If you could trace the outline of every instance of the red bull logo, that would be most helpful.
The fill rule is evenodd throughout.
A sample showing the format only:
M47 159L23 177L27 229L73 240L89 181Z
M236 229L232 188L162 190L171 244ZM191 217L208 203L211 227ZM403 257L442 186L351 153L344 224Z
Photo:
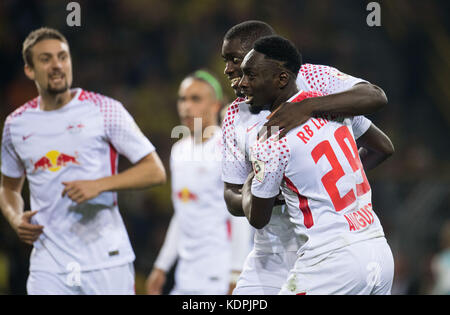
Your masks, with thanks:
M74 164L79 165L79 163L76 156L70 155L54 150L48 152L42 157L32 164L34 165L33 173L39 170L48 170L52 172L57 172L63 167L69 164Z
M177 193L178 198L183 202L185 203L191 201L196 201L197 199L197 195L191 192L190 192L188 188L183 188L182 190Z

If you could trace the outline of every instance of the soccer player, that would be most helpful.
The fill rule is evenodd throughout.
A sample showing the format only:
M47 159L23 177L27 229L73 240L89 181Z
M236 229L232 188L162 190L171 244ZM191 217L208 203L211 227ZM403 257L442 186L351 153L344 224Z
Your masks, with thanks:
M164 243L147 282L147 293L152 294L161 294L166 278L166 273L173 265L178 257L175 273L175 285L170 294L196 295L205 294L223 295L229 293L229 288L233 279L232 273L239 275L251 244L251 228L245 218L233 217L228 213L223 196L223 183L221 179L221 131L218 125L218 116L222 106L222 89L217 79L205 70L199 70L186 77L180 85L178 95L178 111L182 125L180 132L185 136L173 145L171 153L171 170L172 198L175 212L171 220Z
M280 294L390 294L392 284L394 267L392 254L381 225L372 207L371 192L358 152L355 140L362 132L352 125L351 118L331 119L330 115L314 116L279 140L278 133L265 140L255 142L251 149L253 161L254 176L250 184L244 185L243 198L244 211L249 221L255 228L260 229L269 223L273 208L280 189L285 199L290 219L295 226L295 234L304 241L297 254L298 258ZM298 101L321 94L299 90L295 81L301 65L301 57L296 48L287 40L277 35L259 38L242 62L243 76L239 84L251 108L267 108L272 112L284 102Z
M22 241L33 246L30 261L30 272L27 283L27 293L32 294L134 294L134 254L118 208L116 190L145 188L165 182L165 171L154 147L139 129L134 120L119 101L80 88L72 89L72 60L67 40L59 31L49 28L40 28L30 33L23 43L24 70L27 77L35 82L39 96L23 105L7 117L4 127L1 148L1 168L0 205L3 214ZM24 211L24 204L21 193L25 178L29 183L31 211ZM118 154L122 154L135 165L118 174Z
M249 158L249 148L256 139L258 130L265 124L267 115L271 114L269 110L252 111L242 94L238 85L242 72L240 66L244 57L251 49L255 41L261 37L275 34L274 30L266 23L259 21L246 21L232 27L225 35L222 48L222 55L226 64L224 72L231 81L231 85L238 97L228 109L222 126L224 147L222 167L222 178L225 183L224 195L229 211L234 215L243 216L242 201L242 188L252 168ZM317 90L326 96L305 99L301 102L292 102L290 109L292 118L300 123L315 114L324 112L339 113L350 116L366 114L386 105L386 97L381 89L363 80L344 74L334 68L320 65L304 64L300 69L297 79L297 86L306 91ZM296 252L303 241L294 235L294 227L282 207L275 207L269 224L255 233L254 248L247 259L236 288L233 294L278 294L296 258ZM365 167L372 168L393 153L393 147L389 139L372 123L360 115L353 123L362 125L365 140L361 155Z

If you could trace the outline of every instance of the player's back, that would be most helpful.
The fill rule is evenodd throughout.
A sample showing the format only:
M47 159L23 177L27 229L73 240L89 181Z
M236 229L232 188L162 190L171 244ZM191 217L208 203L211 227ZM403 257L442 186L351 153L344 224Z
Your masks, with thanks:
M352 129L352 118L331 120L330 117L316 117L309 120L304 124L288 133L286 137L277 142L278 151L280 155L280 163L286 162L282 189L292 221L296 224L296 233L306 236L309 240L299 251L313 256L359 241L384 235L381 225L372 208L371 189L360 160Z

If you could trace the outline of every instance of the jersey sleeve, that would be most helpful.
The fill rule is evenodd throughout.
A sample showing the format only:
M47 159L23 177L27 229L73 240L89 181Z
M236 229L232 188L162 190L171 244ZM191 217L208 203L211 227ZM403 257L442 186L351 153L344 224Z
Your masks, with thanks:
M118 153L123 155L133 164L137 162L145 156L155 151L155 147L152 144L141 131L132 117L120 102L115 101L110 104L109 109L104 111L105 128L107 137L110 142L118 152Z
M275 140L276 134L264 142L257 142L252 148L252 154L253 168L255 175L252 182L251 190L253 195L260 198L271 198L276 196L280 193L280 188L288 161L290 157L290 150L287 141L287 136L279 140Z
M238 142L235 121L235 117L239 110L238 105L234 103L229 106L222 124L222 164L221 162L222 169L222 180L227 183L234 184L244 184L247 177L251 170L251 164L245 159L245 148L241 148Z
M362 79L354 77L344 73L333 67L322 65L318 65L306 64L301 68L300 73L304 76L305 80L312 90L319 91L325 95L334 94L342 92L349 89L355 85L362 82L369 83Z
M360 115L362 116L356 116L352 118L352 128L355 139L355 140L362 136L369 128L370 127L372 123L369 119L364 116Z
M10 130L10 124L7 119L5 123L3 133L1 147L1 173L6 176L14 178L19 178L23 176L25 171L24 165L22 163L14 147Z

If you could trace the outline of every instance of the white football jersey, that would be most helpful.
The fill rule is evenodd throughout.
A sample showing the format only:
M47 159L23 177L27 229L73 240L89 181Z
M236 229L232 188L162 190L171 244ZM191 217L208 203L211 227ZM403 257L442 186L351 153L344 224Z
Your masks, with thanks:
M231 270L231 234L229 216L223 196L223 183L220 178L221 142L221 133L218 129L211 138L202 143L195 144L192 137L187 137L180 140L173 145L171 153L171 161L172 199L179 231L177 246L178 255L180 259L176 274L176 285L181 290L188 290L201 289L206 286L210 278L216 278L218 282L228 284L229 277Z
M370 187L360 160L354 136L363 134L370 125L370 121L354 123L352 127L352 118L330 120L330 117L318 117L310 119L304 124L292 130L279 141L275 135L263 142L257 141L252 147L255 175L252 184L252 195L262 198L271 198L278 195L281 186L291 220L295 225L296 234L307 242L300 249L298 254L304 254L304 259L311 258L334 249L356 242L372 238L384 236L382 227L372 207ZM290 101L299 101L307 97L314 97L316 93L299 91Z
M34 99L19 108L6 119L2 140L1 170L4 176L19 178L25 174L29 184L31 210L38 210L31 223L44 225L43 233L35 243L30 262L30 269L64 272L79 268L83 271L109 267L131 262L135 257L119 211L115 192L105 192L93 199L80 204L73 202L68 196L62 197L63 182L79 180L92 180L116 174L118 165L118 154L122 154L134 164L156 149L142 133L131 116L119 102L105 96L75 88L72 100L60 109L51 111L40 110L40 97Z
M171 268L177 258L179 258L175 274L175 292L183 293L192 292L203 294L210 292L225 294L228 289L231 270L241 270L245 259L250 249L250 235L251 231L245 218L233 218L228 212L223 196L223 183L221 179L221 129L217 126L209 139L202 143L194 143L192 137L187 137L178 141L173 145L171 153L171 171L172 199L175 211L170 223L163 245L154 264L158 268L167 271Z
M229 106L222 125L223 141L222 181L232 184L244 184L248 175L252 170L249 151L256 139L257 133L264 124L270 111L264 110L257 114L252 114L243 98L238 98ZM294 232L294 226L289 220L289 216L282 206L274 207L273 215L268 225L262 229L256 230L254 244L256 250L267 252L297 251L303 241L299 239ZM345 74L332 67L320 65L302 64L296 81L299 89L307 91L318 91L325 95L337 93L344 91L359 83L366 81Z

